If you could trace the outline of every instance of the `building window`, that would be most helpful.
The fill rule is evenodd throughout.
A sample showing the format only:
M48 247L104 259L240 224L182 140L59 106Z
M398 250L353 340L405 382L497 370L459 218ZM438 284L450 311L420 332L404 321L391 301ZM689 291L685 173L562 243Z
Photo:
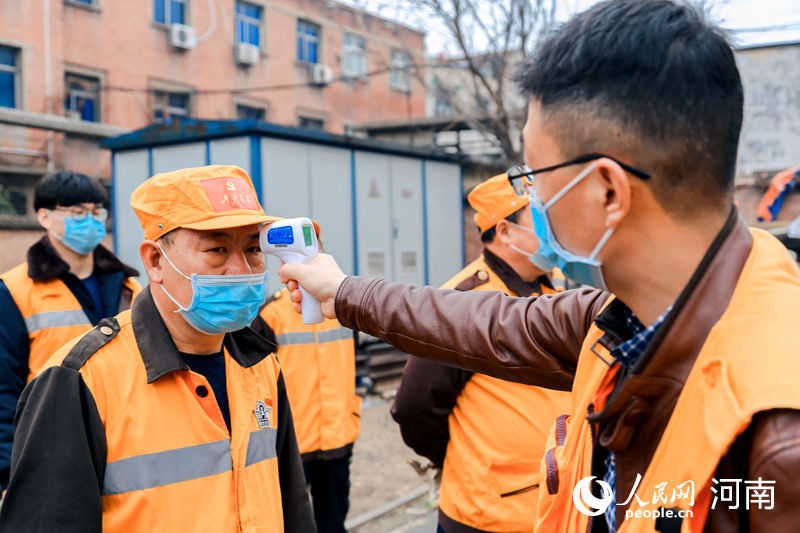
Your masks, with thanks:
M70 4L72 4L80 6L93 7L97 6L97 1L99 0L65 0L65 3Z
M356 78L361 78L366 76L367 72L367 58L364 38L353 34L345 33L343 40L343 54L342 73L346 76Z
M0 184L0 215L26 215L27 211L27 199L24 193L16 190L10 189L6 186ZM4 176L0 177L0 181L6 177Z
M162 121L170 117L183 116L190 116L190 112L191 96L189 92L174 92L159 90L153 91L153 109L155 121Z
M266 110L263 108L254 107L246 105L238 104L236 106L236 115L237 119L242 120L255 120L262 121L266 119Z
M0 46L0 106L5 107L17 107L19 104L18 100L20 72L19 49L6 46Z
M261 42L260 38L262 19L262 7L241 1L236 1L235 24L235 38L237 43L246 43L261 47Z
M100 122L100 82L99 78L69 73L65 73L65 110L66 114L85 121Z
M309 63L318 63L319 42L321 30L320 26L303 20L298 20L297 27L297 60Z
M176 24L186 24L186 18L187 4L189 0L154 0L154 22L167 25Z
M324 130L324 120L320 119L301 116L298 119L298 126L301 128L313 130Z
M398 51L392 51L390 65L390 87L399 90L406 92L410 91L410 58L408 54Z
M448 116L452 115L452 107L450 101L439 95L435 96L434 116L440 117L444 116Z

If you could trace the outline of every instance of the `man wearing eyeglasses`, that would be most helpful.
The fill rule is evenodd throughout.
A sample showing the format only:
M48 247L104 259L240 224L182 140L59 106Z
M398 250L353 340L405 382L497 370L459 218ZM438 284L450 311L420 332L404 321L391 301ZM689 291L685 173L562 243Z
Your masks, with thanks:
M70 171L62 171L40 179L34 191L34 207L38 221L46 231L45 235L27 251L27 261L0 275L0 414L0 483L4 491L8 483L14 416L18 399L26 383L34 377L53 353L68 341L87 331L101 320L129 308L134 297L141 289L135 278L137 271L123 263L100 243L106 235L107 197L105 189L89 176Z
M516 79L530 99L523 143L527 168L512 169L509 176L518 192L528 196L539 247L529 258L542 269L557 267L577 281L598 287L521 300L496 293L443 291L344 275L326 255L307 265L284 265L279 272L297 302L296 280L321 301L323 313L348 327L374 335L406 352L513 381L573 392L572 408L556 420L545 448L536 532L745 531L795 531L800 520L800 445L800 336L796 335L800 306L800 272L781 244L766 232L748 228L732 203L736 156L743 111L743 92L733 53L722 32L687 3L668 0L608 0L577 15L542 42Z

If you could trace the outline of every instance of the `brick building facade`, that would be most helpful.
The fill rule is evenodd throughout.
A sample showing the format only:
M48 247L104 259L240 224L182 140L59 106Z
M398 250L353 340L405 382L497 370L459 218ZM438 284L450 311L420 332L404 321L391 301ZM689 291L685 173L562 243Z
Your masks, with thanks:
M98 147L99 140L176 114L211 119L259 119L286 125L322 129L335 133L347 133L349 123L424 116L425 88L404 66L424 61L424 33L330 0L42 0L34 1L0 0L0 213L32 217L32 186L43 173L68 167L108 181L111 173L109 152ZM27 223L17 220L16 230Z

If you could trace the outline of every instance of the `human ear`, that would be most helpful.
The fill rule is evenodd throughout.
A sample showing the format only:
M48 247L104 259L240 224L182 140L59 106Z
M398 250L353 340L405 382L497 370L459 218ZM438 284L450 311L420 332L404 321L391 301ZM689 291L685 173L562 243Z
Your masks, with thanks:
M51 230L53 226L52 216L49 210L44 208L39 208L36 212L36 216L37 220L42 227L46 230Z
M148 276L150 282L158 284L163 282L162 254L161 250L155 242L151 240L144 240L140 246L140 256Z
M506 220L502 218L495 226L495 231L496 239L499 239L503 242L507 242L511 237L511 224Z
M604 192L603 205L605 212L605 224L607 228L612 228L617 226L628 213L630 209L631 195L631 187L629 175L614 160L603 158L598 160L596 170L602 181Z

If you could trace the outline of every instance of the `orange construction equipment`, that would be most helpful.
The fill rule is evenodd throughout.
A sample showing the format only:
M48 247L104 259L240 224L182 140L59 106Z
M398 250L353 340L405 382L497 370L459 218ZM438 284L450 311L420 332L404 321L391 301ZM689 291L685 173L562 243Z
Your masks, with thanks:
M757 208L758 222L770 222L774 221L782 205L785 195L793 187L795 178L800 175L800 164L777 173L772 179L768 189L762 198Z

